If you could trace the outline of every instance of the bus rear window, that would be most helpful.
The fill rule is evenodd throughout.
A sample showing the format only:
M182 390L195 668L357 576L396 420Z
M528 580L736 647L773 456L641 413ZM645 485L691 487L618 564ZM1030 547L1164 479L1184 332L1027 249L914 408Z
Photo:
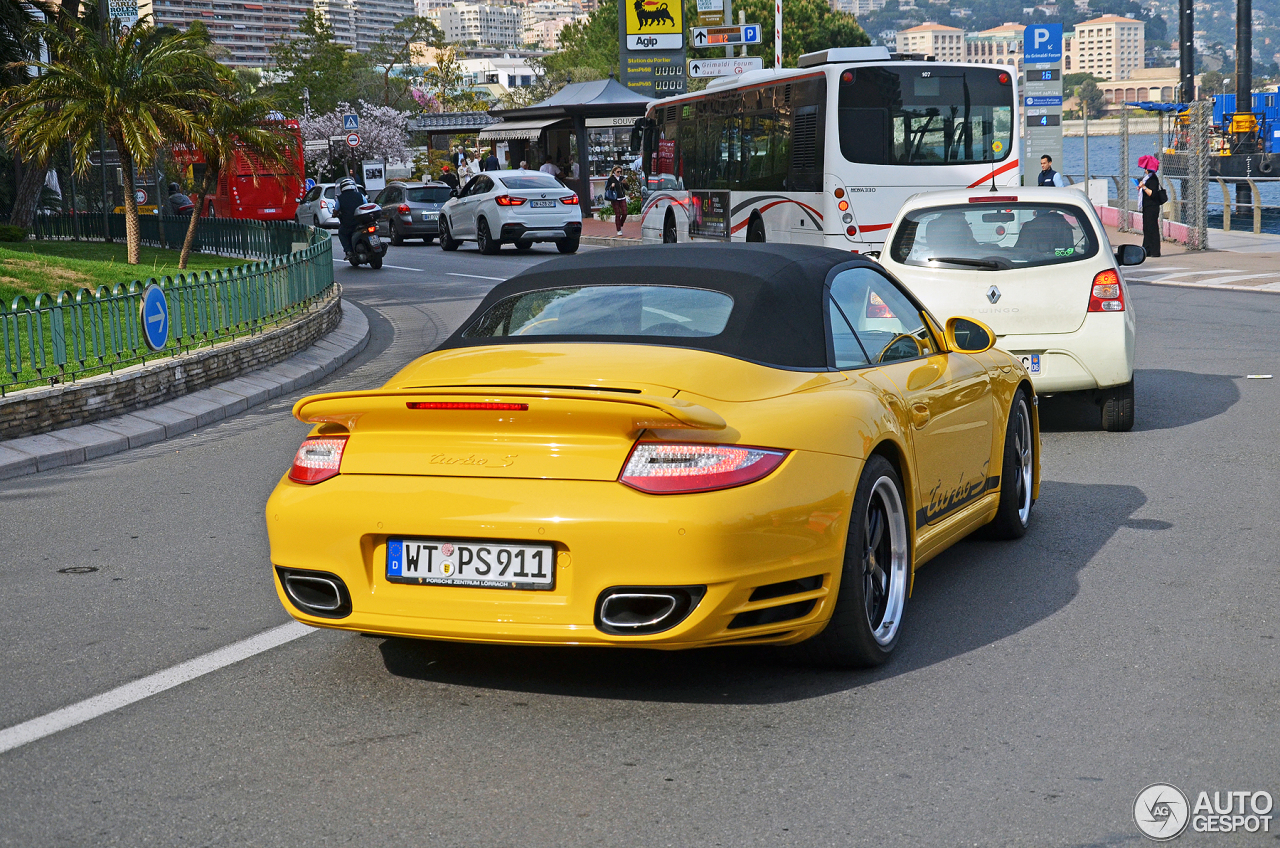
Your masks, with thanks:
M855 67L842 72L838 89L838 120L841 154L852 163L899 165L944 165L1002 161L1011 155L1013 146L1013 91L1007 72L989 68L909 68Z

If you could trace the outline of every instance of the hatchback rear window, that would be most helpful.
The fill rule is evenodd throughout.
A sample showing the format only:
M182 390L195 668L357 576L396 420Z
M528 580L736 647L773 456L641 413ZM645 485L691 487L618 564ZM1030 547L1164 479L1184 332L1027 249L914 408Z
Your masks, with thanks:
M461 334L468 339L508 337L577 336L701 337L717 335L724 329L733 307L733 298L726 293L702 289L667 286L602 285L529 291L499 301Z
M564 185L550 176L537 174L504 176L498 178L501 183L509 189L565 189Z
M957 206L921 208L905 216L891 243L890 256L895 262L917 266L994 271L1061 264L1095 257L1099 249L1098 237L1088 219L1074 206L1049 204L980 204Z
M406 188L406 198L408 202L427 203L443 203L450 199L452 189L446 187L428 187Z

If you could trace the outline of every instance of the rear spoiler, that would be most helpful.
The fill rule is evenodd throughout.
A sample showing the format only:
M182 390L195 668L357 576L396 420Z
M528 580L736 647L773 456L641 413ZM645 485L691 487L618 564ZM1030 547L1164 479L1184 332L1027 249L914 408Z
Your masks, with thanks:
M583 402L605 405L591 410L596 414L632 419L629 429L638 431L645 428L712 430L724 430L728 425L721 416L708 408L679 399L640 394L576 389L482 387L441 387L345 392L316 395L301 399L293 407L293 415L299 420L311 424L332 423L354 430L359 419L368 414L422 414L408 410L407 403L424 400L486 402L506 402L517 401L530 403L530 412L571 414L584 412Z

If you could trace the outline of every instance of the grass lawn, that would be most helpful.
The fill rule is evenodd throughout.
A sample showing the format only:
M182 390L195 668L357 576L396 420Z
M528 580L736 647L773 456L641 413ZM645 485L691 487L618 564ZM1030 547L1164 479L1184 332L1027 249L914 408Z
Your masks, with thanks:
M0 311L10 308L16 295L27 295L29 299L42 292L54 294L64 290L95 289L99 286L180 273L177 268L180 252L142 246L140 265L128 265L126 244L120 243L57 241L28 241L19 243L0 243ZM191 253L187 271L212 270L238 266L248 259Z

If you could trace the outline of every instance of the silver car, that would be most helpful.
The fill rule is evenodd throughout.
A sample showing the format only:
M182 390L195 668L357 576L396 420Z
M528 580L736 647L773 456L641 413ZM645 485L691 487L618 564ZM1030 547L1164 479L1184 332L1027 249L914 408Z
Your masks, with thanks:
M295 218L300 225L308 225L334 229L338 229L336 184L317 184L304 195L298 207Z
M451 198L451 188L447 184L436 182L425 183L404 181L391 183L379 193L374 202L382 207L383 215L377 225L379 233L389 238L392 245L399 245L407 238L422 238L425 244L430 244L439 233L438 220L441 208Z

